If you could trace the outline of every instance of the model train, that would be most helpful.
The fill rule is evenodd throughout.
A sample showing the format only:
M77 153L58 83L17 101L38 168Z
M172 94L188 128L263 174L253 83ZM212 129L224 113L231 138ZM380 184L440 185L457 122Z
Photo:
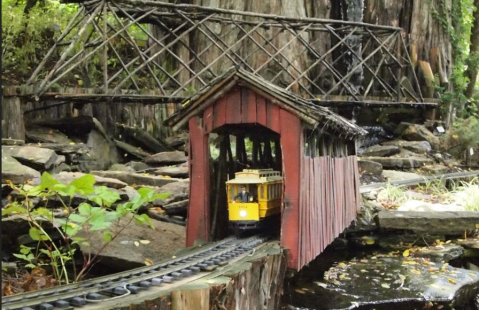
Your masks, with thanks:
M248 230L262 227L280 217L281 210L282 190L282 179L280 172L269 169L244 169L243 171L235 173L235 178L226 182L226 187L228 200L229 222L231 227L236 230ZM240 195L243 186L247 193L245 196Z

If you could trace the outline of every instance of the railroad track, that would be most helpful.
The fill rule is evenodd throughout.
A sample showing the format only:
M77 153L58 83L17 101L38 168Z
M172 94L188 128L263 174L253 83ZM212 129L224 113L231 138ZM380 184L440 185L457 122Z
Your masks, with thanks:
M225 265L231 261L247 255L257 247L268 240L268 236L258 235L253 237L243 238L230 237L215 243L210 243L183 256L149 266L142 267L111 275L71 284L41 290L2 297L1 309L18 310L44 310L86 308L90 305L99 306L94 308L101 309L101 304L123 298L130 295L140 294L155 287L162 286L166 289L176 282L181 282L186 278L198 276L200 272L215 270L219 266Z
M400 186L400 187L404 186L408 186L418 184L423 184L430 181L437 180L447 180L465 178L470 177L479 176L479 170L474 170L476 171L460 172L450 173L439 175L430 176L413 179L388 182L371 184L360 186L360 193L367 193L373 190L389 185Z

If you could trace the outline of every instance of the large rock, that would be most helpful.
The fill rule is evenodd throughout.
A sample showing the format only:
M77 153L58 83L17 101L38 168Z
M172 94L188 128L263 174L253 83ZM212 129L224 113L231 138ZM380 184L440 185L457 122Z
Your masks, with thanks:
M434 175L443 174L449 172L449 168L446 166L438 164L434 165L428 166L425 166L421 169L428 174Z
M175 151L171 152L163 152L152 155L144 159L145 163L153 165L169 165L183 163L187 161L187 157L184 152L178 151Z
M402 132L401 137L406 140L411 141L428 141L433 149L437 149L440 143L439 138L432 133L428 130L424 126L416 124L411 124Z
M412 255L415 257L421 257L426 258L434 262L440 262L445 263L458 258L464 253L464 248L458 245L452 244L446 244L442 245L431 246L422 248L421 247L418 251L414 251Z
M91 171L91 174L98 176L117 179L122 181L129 185L135 184L138 185L157 186L161 186L165 185L169 183L173 183L185 180L183 179L171 178L158 176L148 175L137 173L132 173L121 171Z
M172 177L177 178L187 178L189 174L189 172L188 167L160 167L150 171L148 171L153 173L156 175L160 175Z
M99 131L95 130L91 130L88 136L87 146L91 148L90 154L87 158L95 164L91 166L92 170L104 169L108 169L112 164L118 162L119 156L116 146L112 140L108 139Z
M27 128L26 137L30 140L34 142L44 142L51 143L68 144L72 142L67 136L57 130L51 128L39 126L34 126Z
M433 160L425 157L414 156L408 157L379 157L361 157L362 160L366 160L376 162L381 164L385 168L398 168L402 169L417 168L433 164L434 162Z
M430 234L453 235L463 236L465 232L470 232L474 230L477 223L479 223L479 212L457 211L433 212L394 211L390 210L388 211L380 211L377 216L380 228L385 229L397 229L413 231L418 234Z
M360 155L363 156L374 156L385 157L394 155L400 153L400 150L398 146L390 145L386 145L382 146L378 145L374 145L374 146L369 147Z
M431 212L454 211L466 211L464 206L462 206L455 204L448 204L432 203L424 201L418 200L409 200L397 207L397 211L404 211Z
M186 181L170 183L163 186L162 186L156 190L156 192L161 193L170 193L170 194L165 201L166 204L169 204L175 202L189 199L189 180L184 180Z
M382 174L389 182L406 180L421 179L421 176L415 173L399 171L391 170L383 170Z
M16 139L2 138L2 145L25 145L25 141L23 140Z
M5 183L6 180L10 180L13 184L20 184L24 183L29 180L33 179L40 176L40 172L33 169L22 164L11 156L3 152L2 156L2 160L1 164L2 170L2 183Z
M98 176L94 176L95 180L95 186L105 186L110 188L119 189L123 188L127 186L127 184L117 179L113 178L104 177ZM75 179L79 178L85 175L84 173L76 172L66 172L64 171L52 176L60 182L64 184L68 184ZM38 185L40 182L40 178L35 178L32 183L34 185Z
M98 264L107 266L109 270L116 270L118 271L131 269L136 267L145 266L147 259L156 263L173 256L176 251L185 247L185 227L173 224L158 221L153 219L151 220L155 229L151 229L150 227L137 225L134 221L129 224L129 218L123 218L118 225L112 227L113 232L125 227L117 237L101 251L99 252L103 245L101 233L96 232L92 232L92 238L90 238L91 247L82 246L81 250L84 254L90 251L94 255L98 253ZM83 236L80 232L79 236Z
M359 159L358 164L359 172L362 174L376 175L377 176L381 175L383 171L383 168L381 164L376 162Z
M393 140L391 141L383 142L382 145L392 145L397 146L415 153L422 154L429 152L432 150L430 143L427 141L413 141L397 140Z
M53 167L54 163L58 160L58 155L54 151L49 149L32 146L2 146L2 153L10 155L19 161L23 164L37 170L47 170Z

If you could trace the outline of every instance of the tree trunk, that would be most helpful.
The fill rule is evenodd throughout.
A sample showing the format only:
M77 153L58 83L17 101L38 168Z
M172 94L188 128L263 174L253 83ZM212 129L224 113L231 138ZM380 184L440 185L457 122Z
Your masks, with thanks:
M471 30L471 35L470 54L469 59L473 61L469 61L469 66L466 72L466 76L468 77L469 81L465 94L467 98L471 98L473 95L475 86L479 72L479 0L475 0L473 5L477 8L474 13L474 19L473 26ZM476 104L479 110L479 102Z

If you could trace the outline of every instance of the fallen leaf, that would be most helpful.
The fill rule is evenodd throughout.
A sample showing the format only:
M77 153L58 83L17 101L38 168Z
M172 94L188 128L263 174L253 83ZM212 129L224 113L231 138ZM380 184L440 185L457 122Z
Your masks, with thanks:
M137 247L141 244L137 241L134 242L135 246L137 246Z
M140 240L140 243L144 244L148 244L152 241L148 240Z
M380 285L384 288L390 288L390 286L388 284L384 283L383 283Z
M403 257L408 257L410 253L410 250L408 249L403 252Z
M149 266L153 264L153 261L149 259L145 259L145 261L144 261L146 266Z
M448 282L455 285L456 283L457 285L456 281L450 278L448 278Z

